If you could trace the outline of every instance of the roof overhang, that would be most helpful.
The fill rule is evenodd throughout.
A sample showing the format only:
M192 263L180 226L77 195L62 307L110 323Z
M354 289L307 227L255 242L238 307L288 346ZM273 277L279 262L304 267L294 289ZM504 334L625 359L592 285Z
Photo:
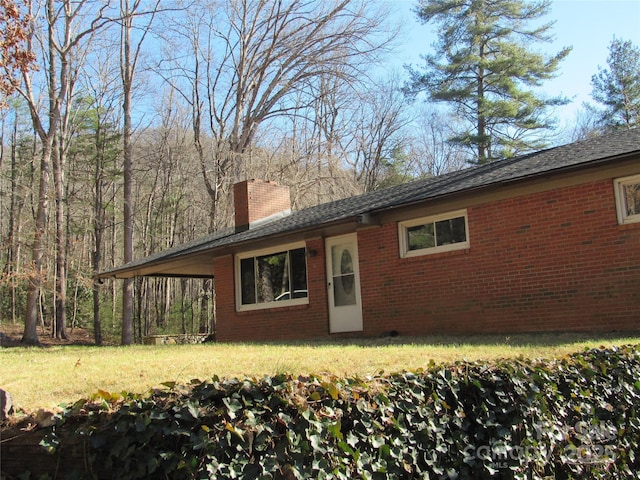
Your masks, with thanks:
M213 263L214 258L232 254L236 251L251 248L257 244L268 246L280 244L293 238L300 239L321 236L327 236L345 233L356 228L367 228L377 225L375 220L370 214L349 217L335 221L298 229L291 231L286 231L263 237L236 242L230 245L217 246L208 248L205 246L193 253L179 253L155 259L155 255L137 260L112 269L106 270L95 275L97 279L124 279L140 277L214 278Z
M206 252L195 255L188 255L180 257L146 262L142 260L123 265L123 266L98 273L95 277L99 279L113 278L124 279L138 277L168 277L191 278L213 278L213 260L211 255Z

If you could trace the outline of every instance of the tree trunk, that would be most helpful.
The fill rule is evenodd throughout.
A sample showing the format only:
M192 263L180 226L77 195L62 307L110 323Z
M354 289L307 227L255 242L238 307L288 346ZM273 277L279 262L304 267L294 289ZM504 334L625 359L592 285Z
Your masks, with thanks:
M132 146L131 142L132 130L131 109L133 72L131 62L131 32L133 19L127 0L125 0L123 11L121 57L121 69L124 99L123 104L124 123L123 130L123 175L124 179L123 192L124 197L123 218L124 236L123 240L124 248L124 263L133 262L133 217L132 174ZM133 344L133 279L125 279L123 283L122 298L122 329L121 344L126 345Z
M181 331L184 335L187 333L186 320L186 312L185 299L187 280L184 278L180 278L179 282L180 286L180 302L181 324Z
M66 258L67 250L64 207L65 207L63 167L64 162L63 155L63 146L58 144L58 148L53 148L53 169L56 211L55 215L56 225L56 256L55 297L55 317L52 337L62 339L68 339L66 328L66 301L67 279L67 262Z
M95 275L100 269L100 265L103 245L103 233L105 212L102 206L103 199L102 188L102 157L99 152L95 167L94 188L94 249L92 257L92 268ZM100 281L94 278L92 287L93 305L93 316L94 338L96 345L102 345L102 331L100 311Z
M40 297L40 291L42 280L43 248L43 237L46 227L46 220L48 205L48 187L50 171L51 144L44 143L43 150L40 159L40 170L38 194L38 202L32 247L32 261L29 270L29 277L25 317L25 326L23 336L21 342L28 345L40 346L40 344L37 333L37 326L39 315L38 301Z
M121 28L121 51L120 64L123 93L123 115L124 119L123 130L123 191L124 200L123 215L124 237L124 263L133 262L133 205L132 184L133 180L132 163L133 150L131 139L133 129L131 115L133 82L137 60L139 56L141 46L149 30L160 4L160 0L156 0L155 5L150 9L145 9L145 14L150 16L146 27L140 29L142 33L134 52L132 52L131 32L138 8L141 8L141 2L135 1L131 6L128 0L120 0ZM123 284L122 317L122 345L129 345L133 343L133 305L134 285L132 279L124 279Z
M127 263L133 261L133 224L132 193L131 153L132 151L130 139L131 133L131 122L130 113L125 116L125 129L124 142L125 146L124 161L124 217L123 221L124 227L124 262ZM133 279L126 279L123 281L122 320L122 336L121 340L123 345L129 345L133 343ZM125 101L126 104L130 103Z
M477 96L476 100L477 116L477 141L478 163L481 164L488 162L486 143L486 120L484 102L485 93L484 78L484 68L480 65L478 66L477 83ZM484 45L479 45L479 58L484 59Z
M33 123L42 143L42 152L40 158L40 169L38 193L38 203L35 220L32 248L32 262L29 269L29 278L25 316L25 328L21 342L30 345L40 345L37 333L37 325L39 314L38 304L41 293L43 254L43 237L45 233L48 207L48 189L54 140L60 118L61 102L65 95L59 95L58 82L58 71L56 62L59 57L55 45L55 6L53 0L48 0L46 8L49 23L47 32L48 38L49 63L47 74L49 82L49 107L48 130L45 129L38 115L38 108L30 90L27 98ZM66 92L65 77L61 76L61 90ZM31 88L30 81L26 87Z

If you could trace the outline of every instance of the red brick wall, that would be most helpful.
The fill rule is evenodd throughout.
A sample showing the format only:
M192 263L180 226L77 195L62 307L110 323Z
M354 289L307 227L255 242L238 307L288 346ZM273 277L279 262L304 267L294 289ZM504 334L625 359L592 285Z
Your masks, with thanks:
M640 224L617 225L613 184L611 179L467 208L470 249L403 259L399 258L397 225L394 221L377 228L361 230L358 235L364 326L363 336L378 336L395 330L402 335L529 332L534 331L603 331L640 329ZM308 258L309 305L236 313L235 309L232 256L216 259L214 269L216 277L218 338L222 341L315 338L329 336L323 239L308 241L306 247L317 251L317 256Z
M393 330L409 335L449 333L516 332L571 330L627 330L640 328L640 224L621 226L617 224L613 184L608 180L467 208L470 248L466 250L402 259L398 256L397 225L384 225L380 231L364 231L359 236L361 278L366 284L362 291L366 334L375 335Z

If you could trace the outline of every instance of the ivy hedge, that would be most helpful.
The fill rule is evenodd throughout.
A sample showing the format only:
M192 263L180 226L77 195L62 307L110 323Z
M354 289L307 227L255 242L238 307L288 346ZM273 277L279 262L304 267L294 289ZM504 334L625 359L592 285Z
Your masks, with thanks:
M42 445L51 451L64 446L61 433L69 422L88 446L86 460L73 478L163 479L237 478L248 479L503 479L640 478L640 349L636 346L593 349L555 360L510 359L489 364L464 362L446 366L433 365L422 371L378 375L370 379L279 375L262 379L193 381L188 386L166 383L166 388L146 396L100 392L90 402L78 402L61 413Z

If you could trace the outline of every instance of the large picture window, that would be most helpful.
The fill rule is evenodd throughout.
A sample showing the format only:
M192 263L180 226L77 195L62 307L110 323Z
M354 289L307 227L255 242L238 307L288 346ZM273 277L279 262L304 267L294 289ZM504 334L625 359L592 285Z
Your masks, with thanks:
M616 179L614 183L615 188L617 212L618 216L618 223L622 224L640 222L640 174L634 176Z
M399 223L400 257L407 257L430 254L445 251L463 249L469 247L466 211L462 210L432 217L419 218Z
M236 263L236 285L238 310L247 309L266 308L294 304L308 303L307 279L305 246L293 246L296 248L288 248L266 251L252 252L238 256Z

